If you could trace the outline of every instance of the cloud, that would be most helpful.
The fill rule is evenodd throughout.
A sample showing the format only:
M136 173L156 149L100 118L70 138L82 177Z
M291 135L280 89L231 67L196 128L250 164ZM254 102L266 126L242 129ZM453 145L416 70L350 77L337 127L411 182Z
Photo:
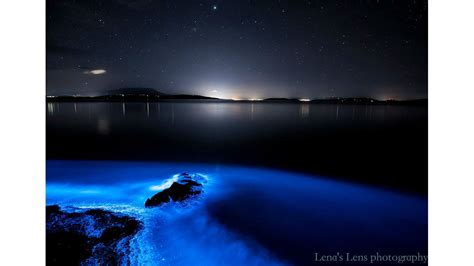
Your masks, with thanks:
M106 70L104 69L95 69L91 70L87 70L83 72L84 74L89 75L98 75L105 74L106 72Z

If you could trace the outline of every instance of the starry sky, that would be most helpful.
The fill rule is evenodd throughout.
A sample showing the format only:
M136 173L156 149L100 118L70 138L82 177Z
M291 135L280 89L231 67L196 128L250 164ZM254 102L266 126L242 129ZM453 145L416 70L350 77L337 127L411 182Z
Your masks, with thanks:
M427 33L427 0L248 0L46 0L46 47L47 95L99 95L113 89L129 87L145 87L172 94L197 94L216 97L245 99L277 97L312 98L341 97L362 97L410 99L427 97L427 56L428 52Z

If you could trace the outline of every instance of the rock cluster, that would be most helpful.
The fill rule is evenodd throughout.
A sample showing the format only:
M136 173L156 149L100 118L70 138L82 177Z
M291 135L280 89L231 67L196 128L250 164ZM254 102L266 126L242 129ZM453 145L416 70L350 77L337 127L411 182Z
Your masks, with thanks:
M183 173L178 176L178 180L172 184L169 188L165 189L145 201L145 207L153 207L158 206L164 203L173 202L183 201L200 194L203 192L203 187L202 183L207 181L201 176L196 174L192 175L185 173Z
M57 205L51 205L46 207L46 257L48 265L77 265L82 264L93 265L115 265L124 263L125 254L128 254L129 242L134 235L142 228L142 223L134 218L124 215L100 209L95 209L68 211L64 211Z

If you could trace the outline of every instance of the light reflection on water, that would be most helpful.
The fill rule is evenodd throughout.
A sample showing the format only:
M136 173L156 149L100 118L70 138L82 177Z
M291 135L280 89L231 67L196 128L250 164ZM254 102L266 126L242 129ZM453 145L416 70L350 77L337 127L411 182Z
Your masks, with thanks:
M425 199L353 184L328 180L324 178L266 169L206 164L121 162L76 161L47 161L47 204L82 207L98 207L126 213L136 217L144 222L145 227L132 242L131 264L186 265L271 265L301 263L318 251L362 251L422 252L426 250L427 230L427 203ZM145 209L143 205L146 199L170 183L174 174L184 172L205 174L209 179L204 188L205 192L198 200L182 204L169 204L159 208Z
M304 103L300 105L300 115L303 119L304 118L309 116L310 109L310 105Z
M274 116L283 116L286 118L296 115L303 117L308 117L314 120L327 119L332 116L336 120L342 118L346 120L374 120L397 119L403 118L410 114L411 110L421 109L423 108L417 107L374 105L343 105L335 104L331 105L323 104L299 103L277 103L210 103L182 102L178 103L168 102L158 103L160 102L134 103L118 102L49 102L47 105L47 115L55 115L61 106L61 114L65 116L73 114L82 117L92 114L105 114L114 115L119 111L124 118L131 111L135 117L160 118L162 108L166 109L169 120L182 119L181 115L188 115L191 110L193 116L203 116L233 118L237 116L247 116L248 119L253 119L255 115L260 115L262 120ZM421 116L426 114L417 111L414 115ZM179 104L180 111L177 113L175 104Z
M300 103L233 103L165 102L161 103L155 102L140 103L110 102L48 102L47 110L48 123L57 127L76 128L80 131L84 128L97 128L98 134L109 135L116 131L121 132L128 126L129 128L143 131L159 129L163 132L175 127L181 128L190 124L194 127L201 125L219 126L223 124L238 125L241 130L250 131L250 128L268 127L279 128L288 128L299 127L303 130L309 130L323 126L331 128L354 123L383 123L387 121L398 121L422 119L426 118L426 109L421 107L358 105L335 105ZM154 119L154 123L149 122Z

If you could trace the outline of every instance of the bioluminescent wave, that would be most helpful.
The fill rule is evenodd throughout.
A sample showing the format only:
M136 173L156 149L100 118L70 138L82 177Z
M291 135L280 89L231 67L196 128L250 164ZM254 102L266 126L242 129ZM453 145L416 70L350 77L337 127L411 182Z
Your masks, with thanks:
M47 161L47 203L80 208L101 208L130 215L143 222L144 227L131 241L129 259L132 264L177 265L273 265L309 264L313 261L315 252L323 253L340 252L363 253L386 252L392 254L427 252L427 203L426 199L371 187L331 180L324 178L268 169L206 164L122 162L74 161ZM175 181L177 173L197 173L205 177L204 192L195 199L183 202L173 202L154 208L144 208L144 201L156 193L170 186Z

